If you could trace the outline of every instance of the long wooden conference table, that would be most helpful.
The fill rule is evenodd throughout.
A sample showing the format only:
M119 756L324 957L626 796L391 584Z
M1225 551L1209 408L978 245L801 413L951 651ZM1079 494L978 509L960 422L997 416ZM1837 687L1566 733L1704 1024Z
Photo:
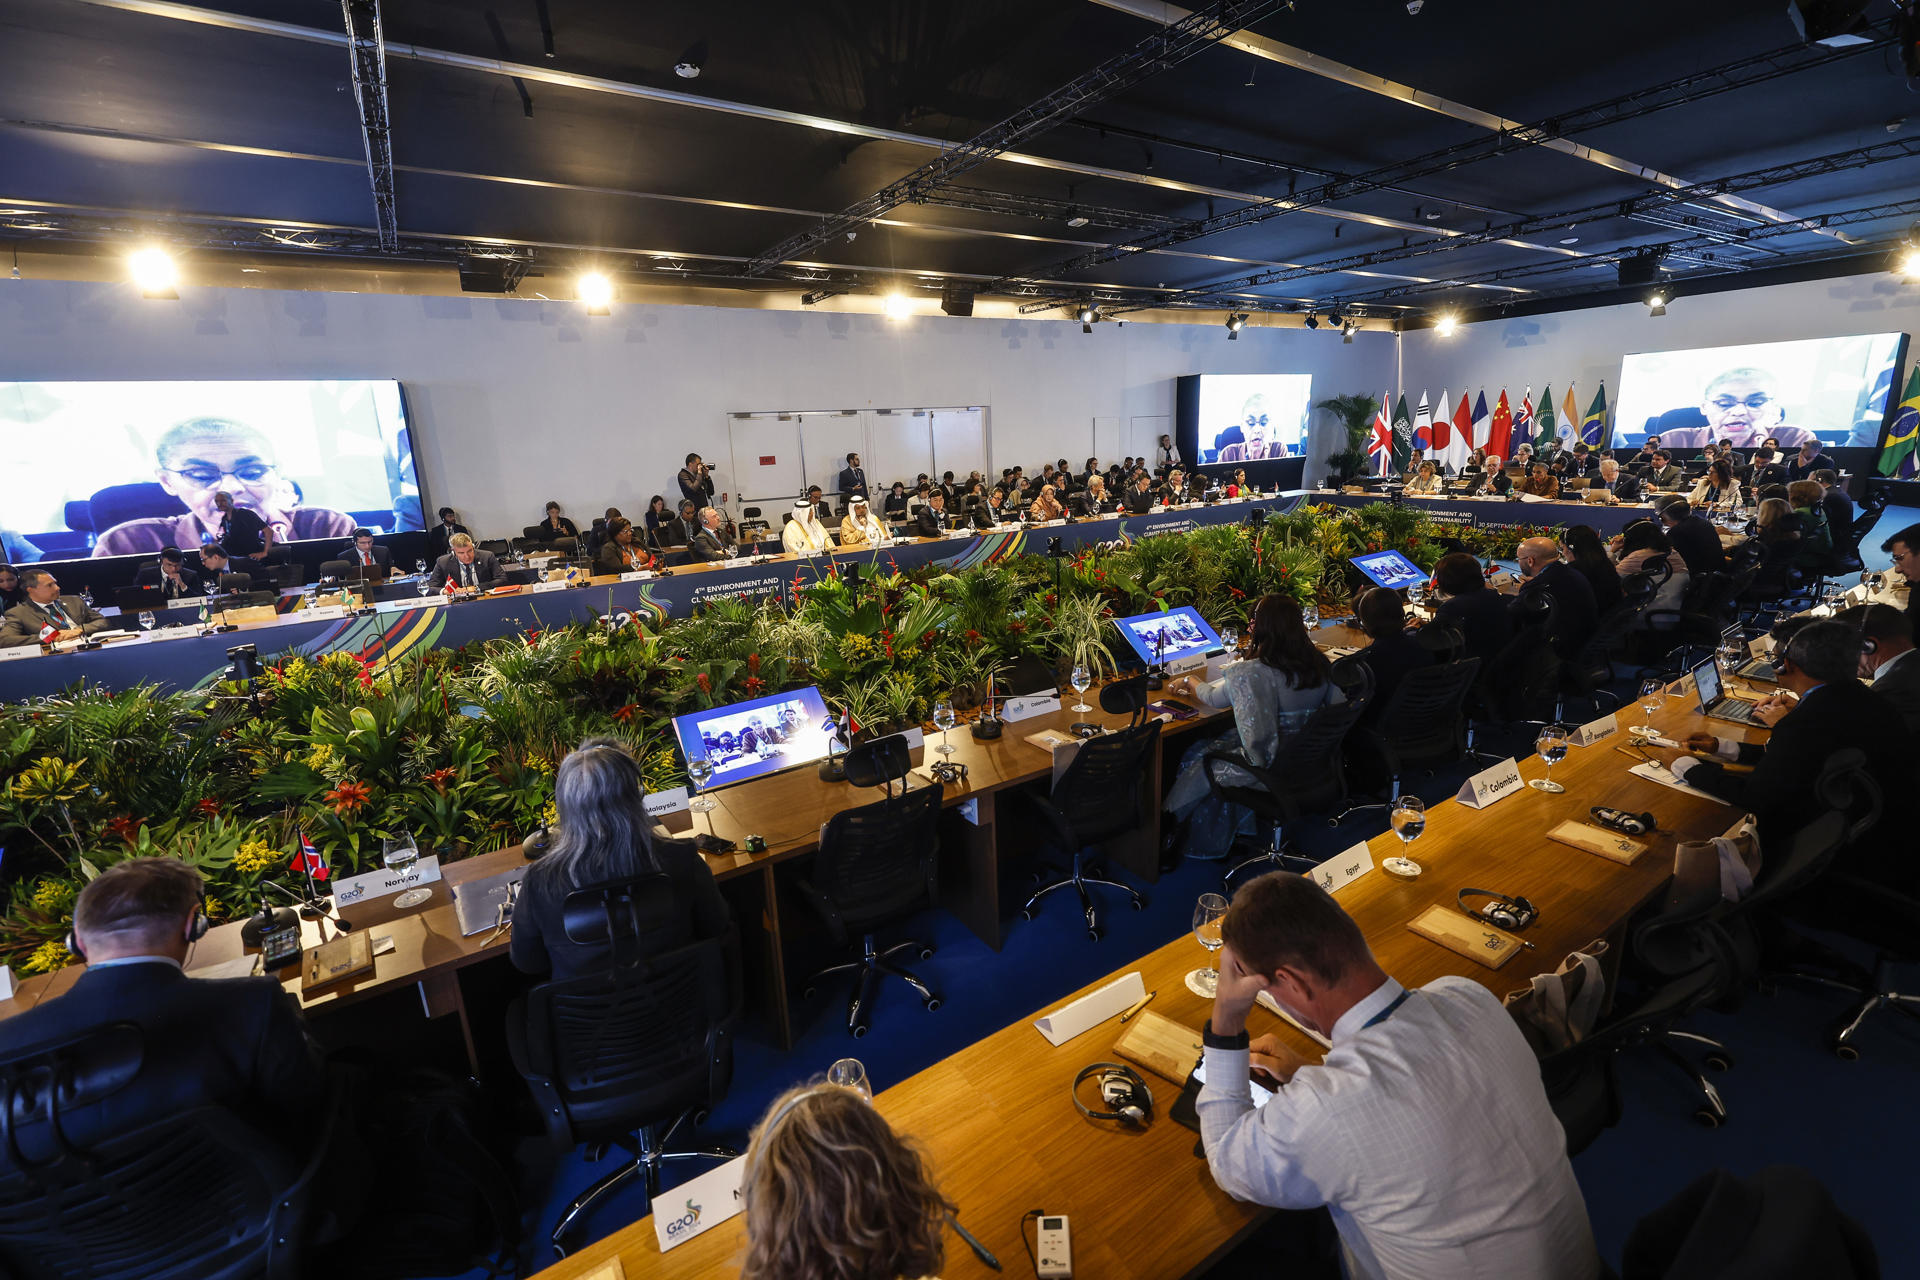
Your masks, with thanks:
M959 1205L959 1218L1014 1275L1026 1270L1019 1221L1032 1208L1071 1215L1076 1276L1173 1278L1202 1271L1252 1231L1267 1211L1235 1201L1216 1187L1195 1150L1196 1134L1165 1117L1178 1085L1150 1076L1159 1114L1147 1130L1135 1132L1083 1120L1069 1098L1071 1079L1087 1063L1110 1057L1120 1028L1113 1019L1056 1048L1039 1035L1031 1020L1130 972L1140 971L1156 1012L1199 1033L1210 1005L1185 987L1184 974L1210 960L1190 935L1183 936L874 1096L875 1105L925 1152L942 1190ZM1426 833L1408 852L1425 870L1416 880L1400 879L1376 868L1337 891L1387 971L1412 987L1449 974L1471 977L1504 996L1590 940L1615 933L1668 882L1675 842L1721 834L1741 816L1729 806L1636 777L1623 733L1571 752L1553 773L1567 790L1557 796L1522 787L1480 811L1450 800L1430 807ZM630 1225L541 1273L542 1280L590 1280L616 1259L626 1278L733 1275L745 1246L738 1217L662 1255L650 1217ZM1538 949L1521 951L1500 970L1484 968L1409 931L1406 923L1432 905L1453 906L1456 890L1471 885L1530 897L1541 916L1525 935ZM1626 866L1544 838L1560 820L1584 820L1595 803L1657 814L1661 829L1637 861ZM1651 721L1675 741L1707 727L1689 696L1685 705L1672 699ZM1312 1061L1322 1056L1318 1046L1279 1017L1257 1008L1249 1028L1256 1036L1274 1031ZM958 1239L950 1236L943 1276L984 1278L991 1274ZM1367 842L1375 863L1402 851L1399 838L1388 832ZM1713 721L1712 732L1762 742L1767 732ZM1523 779L1543 775L1544 762L1532 755L1518 762ZM1622 728L1639 718L1631 704L1619 713Z

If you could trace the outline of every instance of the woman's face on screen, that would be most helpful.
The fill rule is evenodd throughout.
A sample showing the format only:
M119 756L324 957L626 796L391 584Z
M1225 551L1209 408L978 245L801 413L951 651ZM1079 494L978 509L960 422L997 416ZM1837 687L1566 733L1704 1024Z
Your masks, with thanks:
M222 433L186 439L161 461L158 477L163 488L178 496L206 526L218 525L220 517L214 498L222 491L230 495L235 505L263 512L278 506L293 505L291 492L277 472L274 459L258 436ZM276 502L276 491L286 489L285 497Z

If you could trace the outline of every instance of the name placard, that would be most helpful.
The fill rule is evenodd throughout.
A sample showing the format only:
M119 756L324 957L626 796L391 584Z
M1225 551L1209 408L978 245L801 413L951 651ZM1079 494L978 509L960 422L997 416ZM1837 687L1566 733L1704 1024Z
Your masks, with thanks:
M1001 712L1002 720L1009 722L1016 722L1055 712L1060 709L1060 700L1056 690L1008 698Z
M624 572L619 575L619 580L623 582L634 582L650 580L654 575L651 571L641 570L639 571Z
M683 786L666 791L645 794L643 798L643 808L648 815L656 818L668 814L687 810L689 806L689 790Z
M1166 663L1168 674L1175 676L1207 668L1209 660L1204 653L1194 653Z
M199 632L193 626L177 626L159 629L149 633L147 639L149 643L169 641L196 636Z
M536 582L525 587L528 593L544 593L565 590L569 583L564 579Z
M437 855L422 856L404 875L381 868L341 880L335 885L334 898L336 909L360 901L370 896L377 897L441 880L441 872Z
M378 602L375 607L376 613L392 613L406 611L412 609L445 606L449 601L445 594L431 593L423 597L403 598Z
M23 645L0 648L0 661L10 661L39 656L39 650L37 645Z
M1523 786L1516 760L1510 757L1497 764L1474 775L1463 784L1455 799L1468 808L1483 809Z
M925 733L923 729L916 727L905 730L902 735L905 739L909 751L920 749L924 745Z
M745 1159L743 1155L661 1195L652 1206L657 1240L663 1253L700 1235L739 1214L744 1207L739 1190L745 1174Z
M1611 713L1605 716L1587 723L1579 727L1569 740L1571 746L1587 747L1612 736L1618 732L1617 716Z
M346 610L341 604L333 604L302 609L291 615L296 621L318 621L340 619L346 617Z
M1312 878L1331 895L1373 869L1374 864L1368 844L1364 841L1356 844L1344 852L1317 865L1311 872Z

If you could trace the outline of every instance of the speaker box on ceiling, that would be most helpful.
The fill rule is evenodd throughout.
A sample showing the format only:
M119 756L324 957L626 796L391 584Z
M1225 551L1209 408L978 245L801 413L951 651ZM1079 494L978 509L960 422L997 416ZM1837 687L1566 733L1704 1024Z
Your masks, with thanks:
M1841 47L1869 42L1874 36L1863 15L1869 6L1867 0L1790 0L1788 8L1789 16L1801 38L1806 41L1830 47Z
M463 292L502 294L512 293L525 273L525 265L512 259L494 258L472 258L461 260L458 267L459 279Z
M1654 283L1658 276L1660 256L1655 254L1642 254L1618 262L1618 284L1623 287L1637 287Z
M974 304L974 293L972 289L954 284L948 284L943 287L941 305L942 311L951 316L962 317L969 317L973 314Z

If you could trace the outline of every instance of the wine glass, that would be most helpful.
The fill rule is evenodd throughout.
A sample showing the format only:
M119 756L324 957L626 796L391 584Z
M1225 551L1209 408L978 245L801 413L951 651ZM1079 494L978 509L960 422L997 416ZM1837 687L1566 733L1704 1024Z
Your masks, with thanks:
M1224 648L1229 656L1235 655L1238 651L1240 638L1238 629L1233 627L1226 627L1219 632Z
M1537 790L1552 794L1559 794L1565 791L1564 785L1551 781L1551 768L1567 754L1569 737L1572 731L1570 725L1551 723L1542 727L1536 739L1536 750L1546 764L1547 774L1544 778L1530 780L1528 785Z
M417 864L420 854L414 839L408 832L401 831L382 840L382 860L386 869L398 875L405 875ZM430 900L431 890L417 886L399 893L391 905L398 910L409 909Z
M155 614L149 610L142 610L138 617L138 623L143 630L151 631L155 624Z
M1221 921L1228 909L1227 900L1220 894L1206 893L1199 896L1193 915L1193 931L1197 941L1211 953L1217 953L1224 944L1221 929ZM1211 999L1217 992L1218 970L1211 958L1208 967L1192 971L1188 976L1188 986L1201 996Z
M431 592L430 578L423 573L419 578L417 586L417 592L423 598L429 595Z
M939 754L950 756L955 750L949 742L949 731L958 722L956 713L950 699L937 701L933 710L932 721L942 732L942 743L935 749Z
M872 1097L872 1085L863 1064L858 1059L844 1058L834 1062L828 1069L827 1078L829 1083L857 1092L870 1101Z
M1320 618L1317 603L1309 603L1301 608L1304 629L1310 631L1316 630L1320 624Z
M1427 597L1427 584L1425 580L1419 580L1409 585L1408 590L1409 604L1416 609L1423 608Z
M1736 634L1729 633L1722 636L1718 654L1724 674L1729 677L1736 675L1736 670L1748 655L1747 647Z
M1644 722L1639 728L1643 736L1652 736L1657 732L1651 722L1652 715L1659 710L1664 703L1665 685L1663 681L1655 676L1642 681L1639 690L1639 702L1644 714L1643 718Z
M423 558L418 558L415 564L415 572L421 574L426 574L428 567L428 562Z
M703 755L688 759L687 772L696 792L702 791L714 775L715 770L712 761ZM695 812L706 813L716 807L716 802L710 796L699 794L689 802L689 809Z
M1389 818L1391 828L1408 847L1423 834L1426 823L1426 813L1424 803L1416 795L1406 794L1397 798L1392 805Z
M1087 713L1093 709L1084 702L1084 694L1091 684L1090 670L1084 665L1077 665L1072 668L1070 675L1070 684L1081 700L1069 709L1077 713Z

